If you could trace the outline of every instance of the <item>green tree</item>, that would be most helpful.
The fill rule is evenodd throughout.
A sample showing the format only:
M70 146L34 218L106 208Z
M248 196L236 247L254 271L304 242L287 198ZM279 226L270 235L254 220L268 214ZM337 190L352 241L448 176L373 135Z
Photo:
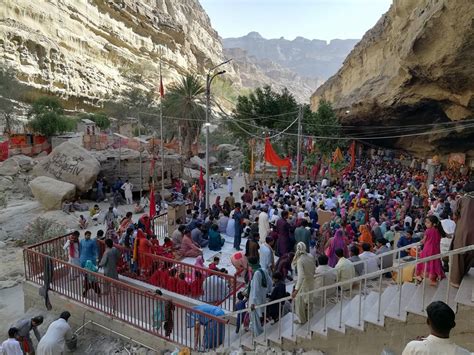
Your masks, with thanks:
M109 119L105 113L99 112L101 113L87 113L79 115L80 120L81 119L88 119L96 123L97 127L98 127L102 130L104 130L110 127L111 123L110 119Z
M342 130L338 119L330 103L326 101L321 101L317 111L311 115L305 116L305 124L303 125L306 134L322 137L330 137L328 138L316 138L315 143L321 154L326 157L330 157L337 147L343 148L345 144L343 139L340 139Z
M29 120L30 118L29 126L33 131L49 137L59 133L62 133L74 130L77 122L73 119L64 115L64 111L58 99L53 97L41 97L33 103L32 107L28 114Z
M236 107L233 113L233 119L228 121L229 128L240 142L245 145L249 139L249 135L246 131L260 135L265 132L275 133L287 128L298 117L299 105L293 95L285 88L281 93L273 91L269 85L264 87L256 89L248 95L242 95L238 97ZM281 135L274 144L275 148L280 154L287 155L296 155L297 136L291 135ZM292 127L288 130L288 133L297 133L297 125L295 122ZM310 112L308 107L306 111Z
M178 137L183 140L183 146L184 154L189 158L192 154L191 148L193 141L200 135L202 124L206 114L204 100L205 87L201 81L196 75L188 74L170 86L163 100L164 112L169 116L181 118L177 123L181 128L181 133L182 137Z

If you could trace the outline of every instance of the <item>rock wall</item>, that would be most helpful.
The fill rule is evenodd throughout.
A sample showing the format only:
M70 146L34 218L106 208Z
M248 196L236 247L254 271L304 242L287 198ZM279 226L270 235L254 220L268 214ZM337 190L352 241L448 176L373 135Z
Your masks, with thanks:
M474 2L470 0L395 0L389 10L356 46L344 62L343 67L311 96L312 109L316 109L321 99L329 100L339 112L345 124L353 123L402 125L457 121L473 118L474 106L473 94L474 88L474 66L471 61L474 56L474 31L473 24ZM474 149L474 130L458 129L455 134L444 133L386 141L390 145L406 148L413 152L423 154Z
M163 57L163 73L165 84L186 72L193 71L204 74L207 68L223 60L222 47L216 31L212 29L209 18L197 0L73 0L3 0L0 9L0 61L15 67L22 82L41 90L53 93L73 102L84 102L97 105L103 99L113 99L127 84L123 71L134 66L145 67L149 86L157 84L159 56ZM232 68L225 68L229 70L228 77L239 81Z

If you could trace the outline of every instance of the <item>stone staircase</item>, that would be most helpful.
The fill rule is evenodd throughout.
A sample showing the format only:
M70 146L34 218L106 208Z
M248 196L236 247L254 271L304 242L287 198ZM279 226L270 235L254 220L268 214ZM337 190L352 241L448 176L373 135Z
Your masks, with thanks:
M387 323L393 321L406 323L407 327L412 316L426 317L426 308L431 302L439 300L445 302L449 286L448 304L456 313L460 307L474 311L474 267L463 280L459 289L450 287L448 279L444 279L435 287L428 285L409 283L404 283L401 288L402 294L400 298L400 287L396 285L390 285L383 290L380 299L377 291L364 292L340 299L334 303L327 304L325 308L321 308L314 313L308 324L300 325L293 322L296 317L291 312L282 317L281 321L274 324L269 323L265 324L265 333L255 338L250 332L244 333L238 341L245 350L249 351L254 350L256 346L271 346L287 350L303 348L305 342L312 341L316 344L321 341L339 341L341 335L350 334L350 336L368 332L366 328L375 326L380 328L379 334L385 333L386 338L391 336ZM417 324L421 325L425 322L418 319ZM419 330L427 332L425 328L418 326ZM474 319L471 312L469 318Z

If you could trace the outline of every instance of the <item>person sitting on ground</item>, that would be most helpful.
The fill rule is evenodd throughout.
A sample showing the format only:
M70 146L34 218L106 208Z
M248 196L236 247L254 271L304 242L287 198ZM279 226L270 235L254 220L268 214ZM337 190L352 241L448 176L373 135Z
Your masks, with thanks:
M218 232L218 227L216 224L212 224L212 226L211 226L208 234L209 238L209 249L213 251L220 251L224 245L225 241L225 239L221 237L219 230Z
M97 222L99 216L101 211L99 206L96 203L89 211L90 216L92 219L93 220Z
M359 263L361 260L359 256L359 250L358 246L354 245L352 245L350 249L350 253L351 257L349 259L352 263L358 263L353 266L355 267L356 276L360 276L364 274L364 265L363 263Z
M362 245L362 249L363 251L359 256L361 260L365 260L364 265L364 274L367 274L372 273L378 271L378 266L376 254L370 251L372 246L368 243L363 243Z
M139 213L143 213L145 210L145 206L141 205L140 201L136 201L135 205L134 206L134 213L139 214Z
M456 355L467 355L471 354L469 351L457 345L451 340L449 339L451 330L456 326L455 319L455 313L448 305L441 301L434 301L426 308L427 316L427 324L430 329L430 335L422 340L415 340L408 343L403 351L402 355L445 355L449 354Z
M183 238L183 234L186 228L185 225L182 224L172 233L171 238L173 243L176 250L179 250L181 246L181 243Z
M219 264L220 260L220 258L216 256L216 257L213 258L213 262L209 264L209 269L216 271L220 271L218 267L216 266Z
M203 225L199 221L191 232L191 237L193 241L193 242L201 248L207 247L209 243L209 240L204 239L203 234L204 236L203 229Z
M200 247L194 243L191 237L191 233L189 230L185 230L181 244L180 248L178 252L181 257L197 257L201 255L202 255L202 251Z
M414 230L410 229L404 232L400 238L397 243L397 248L401 248L418 242L421 240L418 238L414 238L413 235L413 231ZM400 256L401 258L406 257L409 255L409 249L404 249L406 250L400 251Z
M334 284L337 280L337 274L336 270L328 265L329 259L326 255L322 254L318 257L318 265L315 271L315 289L317 289ZM333 297L336 293L336 288L331 288L326 291L326 297ZM323 296L321 291L317 296Z
M343 249L338 248L335 252L338 259L335 269L337 273L337 282L341 282L349 280L355 277L355 271L354 267L350 261L344 257L344 253ZM347 290L351 289L352 285L350 284L345 284L342 288L343 290Z
M17 339L18 333L18 329L14 327L13 327L8 330L8 336L9 338L2 343L1 342L0 349L0 354L5 355L23 355L23 351L22 350L19 342Z
M67 200L65 200L62 205L62 210L64 213L69 214L72 212L74 212L73 210L72 203Z
M383 238L379 238L376 242L376 248L377 246L376 255L386 254L392 250L387 246L388 242L388 241ZM388 268L393 266L393 254L389 254L381 257L382 258L377 258L378 264L378 266L382 268L383 269ZM386 272L388 273L384 273L385 277L389 278L393 277L391 272Z
M81 229L86 229L88 226L88 222L86 218L82 215L80 215L79 218L78 222L80 230Z

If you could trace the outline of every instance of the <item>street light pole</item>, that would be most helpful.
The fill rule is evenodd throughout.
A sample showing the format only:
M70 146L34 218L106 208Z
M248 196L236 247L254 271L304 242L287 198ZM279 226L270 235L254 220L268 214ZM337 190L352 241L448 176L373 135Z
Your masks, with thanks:
M205 142L206 146L205 155L206 184L205 189L205 205L208 210L210 207L210 179L209 156L209 139L210 117L211 114L210 109L210 105L211 87L212 81L216 76L224 74L226 70L220 71L211 75L211 72L223 65L231 61L233 59L229 59L225 61L210 69L209 70L206 77L206 113L205 134Z

